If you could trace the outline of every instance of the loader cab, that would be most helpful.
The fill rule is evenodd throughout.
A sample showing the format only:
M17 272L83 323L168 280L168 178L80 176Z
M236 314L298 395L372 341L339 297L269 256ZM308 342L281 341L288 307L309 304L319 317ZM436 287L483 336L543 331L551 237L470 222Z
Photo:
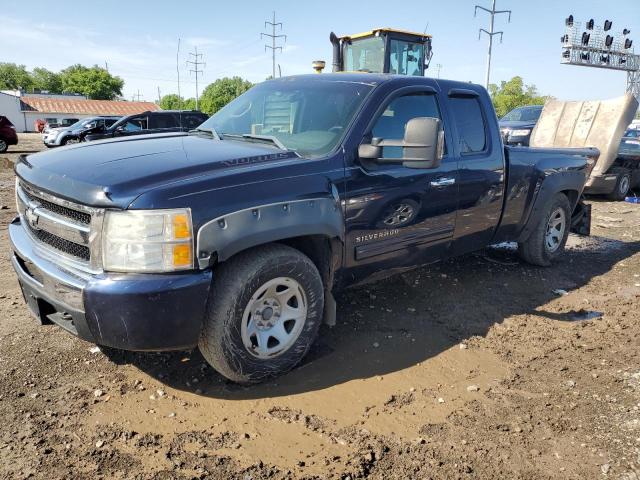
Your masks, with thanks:
M330 39L333 46L333 72L341 72L389 73L394 74L424 76L432 54L430 35L385 28L380 28L367 32L339 37L331 32Z

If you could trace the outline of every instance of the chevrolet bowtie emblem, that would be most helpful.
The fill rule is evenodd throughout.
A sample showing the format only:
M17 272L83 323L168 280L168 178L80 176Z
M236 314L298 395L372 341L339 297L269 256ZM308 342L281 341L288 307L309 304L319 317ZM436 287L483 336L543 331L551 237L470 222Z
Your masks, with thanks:
M39 217L37 213L31 208L27 208L25 211L25 216L27 221L32 228L37 230L38 228L38 223Z

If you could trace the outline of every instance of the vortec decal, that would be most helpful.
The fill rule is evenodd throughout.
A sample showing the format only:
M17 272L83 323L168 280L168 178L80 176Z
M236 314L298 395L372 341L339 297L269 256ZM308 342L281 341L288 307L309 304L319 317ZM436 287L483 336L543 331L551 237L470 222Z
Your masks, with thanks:
M250 157L245 157L234 159L232 159L222 162L222 165L229 167L236 166L252 164L260 163L275 160L281 160L295 157L295 154L288 152L279 153L266 155L262 155Z
M374 233L363 235L355 238L355 243L362 243L375 240L379 240L388 237L398 235L400 231L399 229L391 229L389 230L384 230Z

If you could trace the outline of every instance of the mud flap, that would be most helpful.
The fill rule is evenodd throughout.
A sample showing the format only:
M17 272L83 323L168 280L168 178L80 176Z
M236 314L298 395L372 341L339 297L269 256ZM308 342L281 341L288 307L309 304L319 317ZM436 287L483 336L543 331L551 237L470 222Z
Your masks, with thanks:
M585 204L582 199L580 199L574 210L571 221L571 232L579 235L586 236L590 236L591 220L591 205Z
M325 298L324 307L323 323L331 327L336 325L336 313L337 307L335 299L333 295L330 290L326 289L324 293L324 300Z

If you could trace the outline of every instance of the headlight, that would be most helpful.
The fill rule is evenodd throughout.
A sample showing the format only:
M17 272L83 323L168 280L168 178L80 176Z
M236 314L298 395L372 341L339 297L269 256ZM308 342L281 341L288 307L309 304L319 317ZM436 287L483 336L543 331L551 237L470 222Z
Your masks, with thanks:
M511 130L509 134L510 137L515 137L526 136L530 134L531 130L529 129L519 129L517 130Z
M189 209L176 209L174 210L149 210L107 211L104 220L102 248L103 266L106 271L134 272L168 272L193 268L193 239L191 214Z

